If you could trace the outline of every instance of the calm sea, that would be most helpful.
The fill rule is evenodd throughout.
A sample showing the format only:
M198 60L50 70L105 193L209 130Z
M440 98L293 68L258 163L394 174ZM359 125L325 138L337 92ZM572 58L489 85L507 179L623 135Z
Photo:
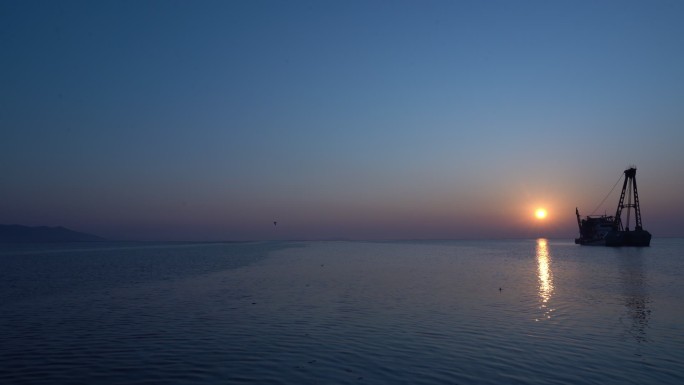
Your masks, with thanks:
M576 246L567 240L535 240L499 241L235 243L212 244L134 244L0 245L0 384L579 384L684 384L684 239L654 239L650 248L608 248Z

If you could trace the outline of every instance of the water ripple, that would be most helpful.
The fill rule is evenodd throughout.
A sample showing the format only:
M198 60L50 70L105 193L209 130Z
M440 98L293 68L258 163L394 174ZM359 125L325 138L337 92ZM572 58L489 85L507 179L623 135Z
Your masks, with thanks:
M134 272L127 281L121 265L115 274L121 282L83 280L79 290L58 291L1 304L3 339L0 349L0 383L19 384L99 383L116 384L258 383L263 384L352 384L375 383L412 384L531 384L678 383L683 381L684 343L680 321L683 314L674 304L684 293L684 287L672 278L674 262L643 258L618 259L612 250L592 251L547 240L543 247L536 241L485 242L361 243L348 242L312 243L305 248L281 250L238 267L177 275L174 279L141 279Z

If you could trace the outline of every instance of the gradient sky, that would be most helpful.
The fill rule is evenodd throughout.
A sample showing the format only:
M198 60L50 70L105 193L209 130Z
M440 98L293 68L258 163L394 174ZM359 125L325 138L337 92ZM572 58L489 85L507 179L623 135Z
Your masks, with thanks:
M60 225L114 239L173 240L472 238L576 236L575 206L585 215L592 212L629 165L636 164L644 227L656 236L684 236L684 1L217 1L44 1L1 1L0 6L0 224ZM615 213L619 187L597 212ZM541 205L550 211L545 222L534 219L534 209Z

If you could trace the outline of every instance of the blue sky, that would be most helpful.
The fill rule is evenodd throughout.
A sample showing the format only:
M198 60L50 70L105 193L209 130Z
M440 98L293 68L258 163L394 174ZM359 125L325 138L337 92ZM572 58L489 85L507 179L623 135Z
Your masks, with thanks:
M112 238L172 240L371 238L447 238L545 236L575 237L574 207L587 214L600 202L626 167L636 163L644 226L656 236L684 235L684 171L684 97L683 2L674 1L636 2L623 1L321 2L236 1L232 2L59 2L0 2L0 116L3 187L0 202L1 222L34 225L62 225ZM531 217L534 207L547 206L550 217L541 224ZM614 212L618 194L599 211Z

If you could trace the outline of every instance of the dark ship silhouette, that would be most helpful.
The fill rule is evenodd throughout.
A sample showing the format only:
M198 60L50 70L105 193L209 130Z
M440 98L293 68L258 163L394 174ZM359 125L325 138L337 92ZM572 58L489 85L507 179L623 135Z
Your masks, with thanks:
M642 227L639 199L637 190L637 186L635 177L636 171L636 167L632 167L624 171L624 181L620 198L615 216L599 215L601 216L588 216L584 219L580 218L579 210L576 207L576 213L580 234L579 238L574 239L576 244L585 245L612 246L650 246L651 234ZM630 231L630 215L632 210L634 211L635 223L634 229ZM622 220L622 212L626 207L626 221L624 227ZM627 203L625 203L625 195L627 195Z

